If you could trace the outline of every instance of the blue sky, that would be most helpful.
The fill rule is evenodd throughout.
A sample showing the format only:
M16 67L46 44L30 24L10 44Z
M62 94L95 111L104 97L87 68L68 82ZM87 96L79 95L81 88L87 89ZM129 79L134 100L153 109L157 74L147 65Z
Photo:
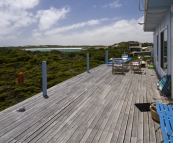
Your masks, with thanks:
M139 11L138 6L138 0L105 0L107 1L99 0L74 0L76 1L68 0L0 0L0 14L1 18L0 27L0 46L11 46L34 45L101 45L112 45L112 44L124 41L130 41L130 40L142 42L152 42L152 32L143 32L143 26L139 25L138 22L143 22L143 12Z

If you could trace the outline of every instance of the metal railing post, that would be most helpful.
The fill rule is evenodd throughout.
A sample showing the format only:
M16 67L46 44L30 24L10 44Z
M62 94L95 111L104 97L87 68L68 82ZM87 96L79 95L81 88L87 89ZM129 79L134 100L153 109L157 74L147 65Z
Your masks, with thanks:
M109 63L108 62L108 51L106 51L105 56L105 64Z
M88 53L86 57L87 65L87 73L89 73L89 55Z
M48 98L47 91L47 66L46 61L42 61L42 84L43 96L44 98Z

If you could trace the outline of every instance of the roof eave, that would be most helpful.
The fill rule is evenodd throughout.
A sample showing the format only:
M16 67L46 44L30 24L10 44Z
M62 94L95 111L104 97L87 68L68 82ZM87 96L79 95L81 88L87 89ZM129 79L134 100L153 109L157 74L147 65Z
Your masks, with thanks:
M164 17L170 10L171 4L173 4L173 0L168 0L163 2L162 0L157 0L157 3L156 0L146 0L145 3L144 19L144 23L143 30L146 32L151 32L155 31L156 27L157 27Z

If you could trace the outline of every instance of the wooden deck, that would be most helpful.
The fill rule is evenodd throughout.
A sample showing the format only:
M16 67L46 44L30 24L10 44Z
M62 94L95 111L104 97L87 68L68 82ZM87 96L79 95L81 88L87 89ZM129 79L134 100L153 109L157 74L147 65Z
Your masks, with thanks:
M29 143L27 142L36 143L34 142L43 143L98 143L159 143L162 141L162 137L160 129L156 132L154 131L160 126L151 119L150 112L142 112L134 105L137 103L150 103L155 101L166 102L165 98L161 96L157 90L156 85L157 77L154 70L149 70L145 68L142 74L137 74L129 72L124 75L118 74L112 75L111 66L102 65L91 70L90 73L84 73L77 76L48 89L48 99L44 99L40 93L20 103L1 112L0 113L0 143ZM24 106L26 110L25 112L19 112L15 111Z

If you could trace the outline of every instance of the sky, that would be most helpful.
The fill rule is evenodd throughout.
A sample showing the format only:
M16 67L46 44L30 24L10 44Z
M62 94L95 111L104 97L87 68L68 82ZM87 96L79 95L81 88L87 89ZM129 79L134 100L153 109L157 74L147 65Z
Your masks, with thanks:
M144 17L144 13L141 11L139 11L138 0L0 0L0 46L14 46L37 45L112 45L124 41L153 42L153 33L143 31L143 25L139 25L138 23L143 21ZM141 7L143 6L141 2Z

